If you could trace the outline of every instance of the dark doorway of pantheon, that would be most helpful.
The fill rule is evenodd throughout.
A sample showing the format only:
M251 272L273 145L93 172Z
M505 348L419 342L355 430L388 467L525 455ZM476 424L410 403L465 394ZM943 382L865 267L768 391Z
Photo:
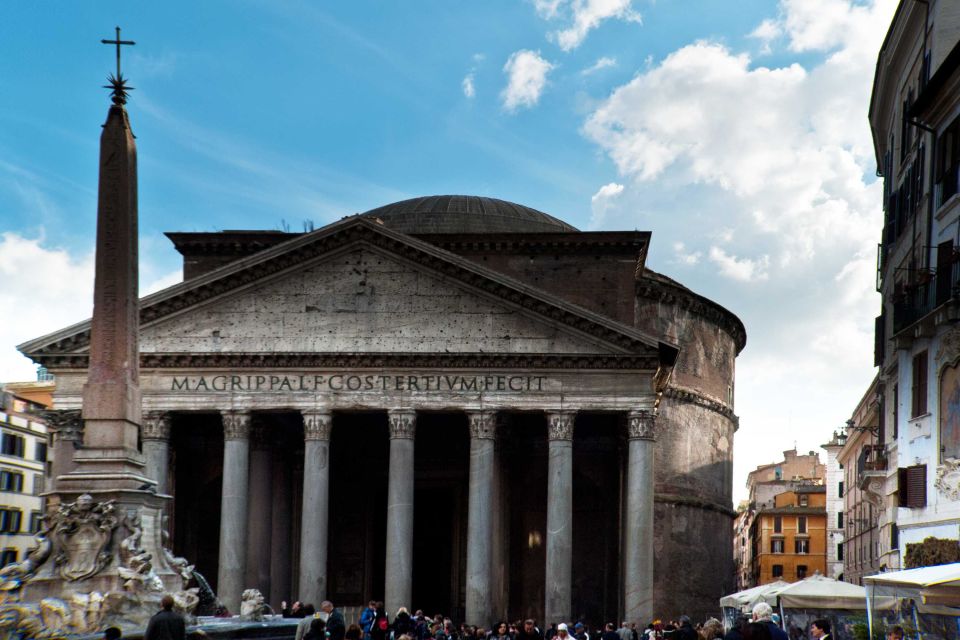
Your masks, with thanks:
M382 600L384 595L388 466L389 462L389 433L386 412L334 412L332 422L330 449L330 473L328 567L328 597L339 606L356 606L373 599Z
M466 415L462 413L420 413L417 418L415 446L414 505L414 543L412 596L414 609L423 609L426 615L442 613L456 620L463 620L465 592L467 516L469 461L469 440Z

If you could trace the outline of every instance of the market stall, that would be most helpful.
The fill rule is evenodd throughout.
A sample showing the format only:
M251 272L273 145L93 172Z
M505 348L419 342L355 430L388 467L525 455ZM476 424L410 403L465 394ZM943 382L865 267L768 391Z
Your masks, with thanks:
M886 633L893 625L903 627L906 639L925 640L960 640L960 563L942 565L882 573L864 578L867 590L867 598L872 638Z

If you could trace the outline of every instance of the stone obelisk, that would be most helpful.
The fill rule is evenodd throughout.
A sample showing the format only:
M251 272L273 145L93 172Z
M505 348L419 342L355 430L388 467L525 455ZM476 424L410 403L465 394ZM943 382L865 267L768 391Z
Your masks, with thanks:
M120 593L142 603L157 599L162 592L183 589L183 572L169 550L164 550L162 531L164 506L170 497L156 493L156 480L144 476L145 460L138 448L142 401L138 382L139 346L137 165L136 148L125 106L128 89L119 69L119 45L134 43L120 40L118 27L116 41L103 41L118 46L117 74L109 79L113 98L100 138L99 183L94 295L88 372L81 413L83 433L82 445L74 451L70 471L57 477L49 495L45 529L53 550L38 572L24 586L25 599L70 593Z

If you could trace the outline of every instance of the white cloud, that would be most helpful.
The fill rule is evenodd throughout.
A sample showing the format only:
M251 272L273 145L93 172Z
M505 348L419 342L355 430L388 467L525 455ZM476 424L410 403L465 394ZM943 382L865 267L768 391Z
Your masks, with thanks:
M565 3L568 0L533 0L533 3L538 14L542 17L548 19L554 18L558 15L561 5Z
M88 317L92 311L94 262L92 253L78 258L61 249L43 247L41 239L30 239L9 231L0 235L0 276L5 284L0 290L0 307L6 310L0 328L0 344L5 345L0 352L0 381L19 381L35 379L35 365L16 351L15 345L67 326Z
M464 77L461 84L464 95L468 98L472 98L475 96L474 75L472 72Z
M569 27L554 32L550 35L564 51L569 51L580 46L590 31L598 27L603 22L612 18L638 23L642 21L639 13L632 9L631 0L572 0L567 8L572 22ZM550 7L553 11L548 16L544 11L539 12L547 17L554 17L558 14L561 3L555 2L549 2Z
M656 269L657 254L697 275L695 288L728 307L743 319L750 339L737 365L737 411L741 419L734 459L738 494L747 468L772 459L796 440L802 449L815 449L848 417L872 378L872 326L880 304L874 289L876 244L882 223L881 183L874 178L875 160L866 116L877 52L896 7L896 0L781 0L777 19L762 22L751 35L767 43L782 37L789 51L806 53L802 62L771 67L759 65L747 54L712 41L691 42L645 68L601 103L585 121L583 131L615 164L624 187L617 210L608 213L608 223L626 228L651 227L655 234L648 263ZM690 246L710 247L704 259L695 258Z
M617 62L615 58L605 56L598 59L594 64L587 68L583 69L580 73L583 75L589 75L605 68L616 66Z
M614 202L623 191L625 187L621 184L611 182L601 187L591 198L591 205L592 213L589 228L595 230L602 227L608 212L614 204Z
M0 233L0 278L5 284L0 290L0 308L7 310L0 328L0 371L0 382L35 380L36 365L14 349L16 345L89 318L92 312L94 273L94 252L77 257L60 248L45 246L43 238L28 238L13 232ZM182 279L180 269L160 275L141 284L141 294L146 295L177 283ZM156 271L149 263L142 263L141 274L148 277Z
M764 19L749 35L749 37L759 40L762 46L761 49L763 53L769 53L771 50L771 43L783 34L783 29L781 25L778 21L771 19Z
M679 241L673 243L674 255L674 262L682 265L691 266L698 264L702 257L702 252L698 251L688 251L684 242Z
M520 50L512 54L502 69L508 77L508 82L501 94L503 105L506 110L512 112L522 107L529 108L537 104L544 89L547 81L547 75L555 66L541 57L539 52L528 50Z
M768 279L769 256L765 255L756 260L745 258L739 258L728 254L723 250L715 246L710 248L709 255L710 260L718 266L721 274L732 279L747 282L761 281Z

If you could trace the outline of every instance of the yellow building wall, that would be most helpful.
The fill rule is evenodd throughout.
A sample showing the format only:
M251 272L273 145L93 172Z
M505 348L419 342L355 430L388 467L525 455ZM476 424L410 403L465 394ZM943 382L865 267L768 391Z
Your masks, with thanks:
M797 567L806 566L806 578L818 572L823 576L826 572L826 528L827 523L825 509L826 497L824 493L801 494L807 496L807 509L816 508L825 510L818 513L788 513L789 508L799 506L799 496L793 492L787 492L776 497L776 509L785 511L779 514L762 512L758 515L757 536L759 540L757 565L758 569L757 584L765 584L779 580L793 582L798 580ZM799 539L806 539L809 543L809 552L801 554L795 553L795 542ZM783 540L783 553L775 553L771 552L773 539ZM806 535L798 533L798 519L806 516ZM782 520L782 529L780 533L775 533L775 519L778 515ZM774 576L774 565L783 566L782 576Z

